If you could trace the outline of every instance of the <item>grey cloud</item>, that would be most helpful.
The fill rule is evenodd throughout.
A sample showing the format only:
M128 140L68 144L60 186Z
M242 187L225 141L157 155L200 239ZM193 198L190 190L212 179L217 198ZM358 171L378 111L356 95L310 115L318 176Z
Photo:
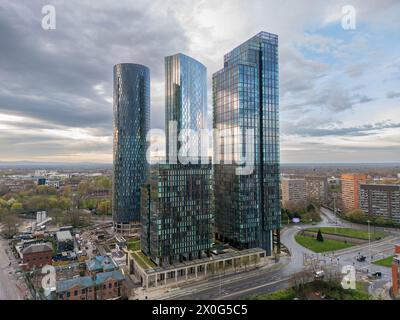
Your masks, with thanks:
M282 129L282 135L298 135L306 137L319 137L332 136L343 137L366 136L370 135L374 132L379 132L385 129L400 128L400 123L393 123L388 121L384 122L380 122L372 124L367 124L359 126L351 127L333 127L332 125L329 127L318 126L314 121L313 125L308 122L299 121L297 124L290 123L284 123Z
M0 111L33 117L58 124L70 126L107 126L111 128L112 105L104 99L112 96L112 66L120 62L135 62L145 64L151 68L151 81L163 81L163 59L166 52L175 53L178 49L185 50L187 41L184 30L175 18L172 10L166 6L154 10L153 6L140 1L98 5L94 2L86 1L54 1L57 12L57 30L43 31L40 25L42 5L47 4L43 1L31 1L33 2L15 3L9 6L1 5L0 14L0 38L2 42L0 49L0 82L3 89L0 93ZM102 84L105 92L100 96L93 88L96 84ZM36 101L29 96L41 97L42 101ZM12 93L12 97L8 96L7 91Z
M387 98L390 99L399 98L400 96L400 92L397 92L391 91L387 93Z
M361 64L356 64L348 66L345 71L346 72L348 76L355 78L360 76L364 74L365 70L368 66L368 64L364 63L359 63Z

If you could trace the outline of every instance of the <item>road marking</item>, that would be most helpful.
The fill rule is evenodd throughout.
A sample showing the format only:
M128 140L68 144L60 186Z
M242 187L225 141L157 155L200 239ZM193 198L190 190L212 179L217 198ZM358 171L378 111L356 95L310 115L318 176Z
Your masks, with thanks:
M231 294L216 298L216 300L219 300L223 298L228 298L226 297L232 296L239 295L246 292L258 289L263 287L272 285L289 280L290 278L291 277L286 277L279 280L265 284L260 285L255 287L250 288L239 291L237 291Z

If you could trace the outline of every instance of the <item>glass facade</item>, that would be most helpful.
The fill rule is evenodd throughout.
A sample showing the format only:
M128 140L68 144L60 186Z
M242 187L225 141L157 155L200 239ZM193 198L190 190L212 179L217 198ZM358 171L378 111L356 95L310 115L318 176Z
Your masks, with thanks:
M178 150L186 155L190 155L192 150L199 157L199 137L194 135L189 138L186 148L179 142L177 136L170 136L169 127L170 121L174 121L176 125L176 131L178 135L183 129L190 129L198 131L204 127L207 114L207 81L206 68L199 62L190 57L181 54L165 57L166 103L167 159L168 163L159 166L157 187L156 194L153 187L153 197L145 191L142 200L143 206L142 219L143 223L141 240L142 246L142 251L146 254L158 265L166 265L202 257L207 254L213 243L212 174L212 166L210 161L199 163L184 164L179 161L175 162L168 154L172 147L177 155Z
M146 137L149 127L150 97L150 70L145 66L136 64L127 63L114 65L113 121L114 127L113 150L113 195L112 208L113 220L115 224L139 223L140 219L140 188L146 179L148 171L148 163L146 159L147 146Z
M271 254L273 245L273 232L280 229L280 206L279 181L280 177L279 138L279 91L278 68L278 36L271 33L261 32L233 50L224 56L224 68L213 75L213 126L218 132L215 142L221 147L215 149L214 157L221 160L214 165L215 213L215 222L217 238L242 248L260 247L266 250L267 254ZM251 157L254 161L254 169L252 173L247 175L236 175L236 168L241 165L232 163L232 159L237 159L247 151L251 153ZM254 144L251 148L245 144L244 135L247 129L254 129ZM232 147L226 149L228 143ZM225 152L231 150L230 154Z
M142 193L142 226L141 247L143 252L147 255L158 265L163 266L179 262L200 258L207 254L213 243L213 221L211 164L183 165L179 164L167 165L169 164L159 165L159 175L157 185L143 188Z
M198 137L192 137L188 144L188 148L183 147L180 142L175 139L170 140L170 122L174 120L177 124L177 134L183 129L199 130L206 127L207 107L207 70L205 66L196 60L180 53L172 56L165 57L165 94L166 112L165 117L166 125L165 125L167 141L166 152L167 150L167 162L171 163L169 156L170 151L172 148L176 151L181 150L183 154L189 154L190 150L195 151L197 155L200 155L199 151L200 145Z

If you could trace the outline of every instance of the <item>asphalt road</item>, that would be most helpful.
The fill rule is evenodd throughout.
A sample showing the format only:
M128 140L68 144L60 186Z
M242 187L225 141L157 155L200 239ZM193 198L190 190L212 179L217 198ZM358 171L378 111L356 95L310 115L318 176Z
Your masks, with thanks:
M339 270L346 265L354 265L357 271L358 278L366 278L367 274L366 271L381 271L384 276L380 279L370 280L370 289L371 293L379 292L390 279L390 268L376 266L371 264L371 256L365 263L360 263L356 261L356 257L359 253L367 256L371 251L374 260L393 254L394 244L400 243L400 232L389 229L385 230L390 235L386 238L378 242L372 242L370 246L367 244L342 250L328 254L317 254L299 245L294 238L295 234L303 228L311 227L313 225L292 225L282 230L281 237L281 242L288 248L291 253L291 257L283 258L280 263L271 268L267 268L236 275L209 280L204 283L185 285L176 290L171 294L164 295L161 299L175 300L173 299L192 300L217 299L242 299L253 294L257 294L270 293L290 286L290 277L295 273L304 270L303 259L304 253L318 258L322 261L322 265L333 266ZM367 229L367 226L359 225L342 220L333 215L332 211L322 208L322 221L317 225L322 227L326 226L349 227L360 229ZM375 230L384 231L382 227Z
M17 281L14 276L15 267L17 263L12 257L10 252L6 253L9 250L8 241L3 239L0 236L0 300L20 300L23 298L20 290L17 286ZM11 261L11 267L9 265Z

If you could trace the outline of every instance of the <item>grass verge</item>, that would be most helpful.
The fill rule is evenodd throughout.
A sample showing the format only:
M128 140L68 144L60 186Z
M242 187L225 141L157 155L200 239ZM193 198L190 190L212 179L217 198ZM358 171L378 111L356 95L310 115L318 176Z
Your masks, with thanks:
M334 251L343 249L348 248L354 246L351 244L340 241L328 239L324 239L324 241L322 242L318 241L314 238L310 236L304 236L299 234L295 236L295 238L296 242L308 249L317 253L325 252L330 251Z
M373 261L373 264L386 267L391 267L393 262L393 256L390 256L379 260Z
M322 228L314 227L313 228L309 228L306 230L318 232L320 229L322 233L345 236L358 239L367 240L369 239L367 231L349 228L321 227ZM374 239L382 238L386 235L382 232L371 232L371 237L372 241Z

